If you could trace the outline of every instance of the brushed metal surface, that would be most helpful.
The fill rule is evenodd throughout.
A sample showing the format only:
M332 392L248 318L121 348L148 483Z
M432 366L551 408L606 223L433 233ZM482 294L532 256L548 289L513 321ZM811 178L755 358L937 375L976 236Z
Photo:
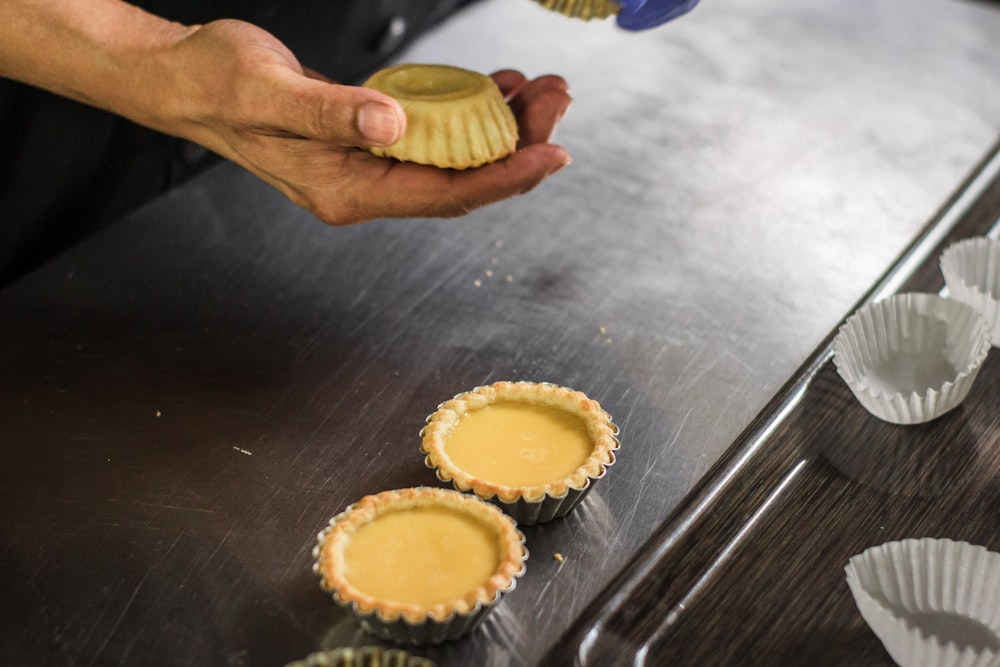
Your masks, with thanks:
M659 31L634 36L549 14L534 3L494 0L461 15L412 49L407 59L454 63L486 71L507 66L566 75L576 100L558 135L576 162L534 192L456 220L381 221L347 229L327 229L240 170L224 164L0 292L0 570L0 659L51 664L184 664L279 665L320 648L373 643L319 591L308 551L326 520L366 492L436 482L419 457L417 431L438 402L472 386L499 379L537 379L573 386L600 401L622 428L620 459L578 509L559 522L525 529L531 554L526 576L474 636L447 646L417 651L445 665L535 665L904 247L986 152L1000 131L1000 14L995 5L931 0L706 2L687 18Z
M949 537L1000 552L1000 533L996 530L997 474L1000 458L997 402L1000 364L992 353L964 403L941 418L922 425L901 427L881 421L867 412L838 374L831 359L834 330L729 448L629 564L596 598L539 663L547 666L692 664L733 665L889 665L891 658L861 618L846 584L843 569L850 556L883 542L917 536ZM861 300L866 303L896 292L941 292L944 284L939 260L945 248L964 238L1000 234L1000 145L995 154Z

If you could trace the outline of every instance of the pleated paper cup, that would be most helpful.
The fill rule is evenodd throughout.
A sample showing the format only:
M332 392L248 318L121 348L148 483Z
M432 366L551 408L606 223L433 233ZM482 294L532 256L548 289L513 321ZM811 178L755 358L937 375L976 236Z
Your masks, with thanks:
M834 363L840 375L863 406L876 417L895 424L914 424L930 421L957 407L966 397L990 349L990 334L986 321L977 310L961 302L931 294L905 293L865 306L848 318L837 334L833 345Z
M1000 667L1000 555L983 547L945 539L922 538L891 542L871 548L851 558L845 569L847 581L860 613L895 662L904 667Z
M972 307L982 314L990 326L992 344L1000 347L1000 241L982 237L977 237L964 240L951 245L942 254L940 264L950 297Z

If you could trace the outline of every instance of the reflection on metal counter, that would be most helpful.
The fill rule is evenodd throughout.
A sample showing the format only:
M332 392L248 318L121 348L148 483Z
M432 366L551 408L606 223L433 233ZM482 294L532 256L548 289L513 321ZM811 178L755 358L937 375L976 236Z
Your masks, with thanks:
M232 165L219 165L0 292L0 573L4 578L0 658L7 662L276 665L325 649L373 643L316 585L310 552L324 523L358 497L388 489L440 484L423 462L418 433L442 397L503 378L542 381L578 388L615 416L624 443L614 469L573 512L558 521L524 528L530 555L526 574L472 636L418 652L439 665L535 666L549 653L577 654L559 639L621 570L949 197L997 139L1000 11L988 4L923 0L704 2L688 16L653 32L627 33L606 22L569 21L529 1L480 3L405 52L406 61L452 64L483 72L513 65L532 75L556 71L570 82L575 102L555 139L571 151L574 163L530 193L454 220L380 221L343 229L326 228L271 189ZM810 502L804 472L789 489L798 502ZM891 482L868 475L872 503ZM681 625L693 652L705 630ZM822 549L835 549L832 530L815 535ZM832 651L850 662L852 644ZM744 564L756 573L764 558Z

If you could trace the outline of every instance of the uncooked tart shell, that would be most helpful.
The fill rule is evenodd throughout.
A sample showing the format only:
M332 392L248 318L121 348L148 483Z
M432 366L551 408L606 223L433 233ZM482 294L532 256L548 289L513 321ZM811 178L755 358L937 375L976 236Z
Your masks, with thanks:
M500 90L491 78L480 73L445 65L406 64L379 70L362 85L393 97L400 103L407 116L407 128L401 140L390 146L370 148L370 152L377 156L446 168L461 169L478 167L505 157L515 150L518 138L516 121Z

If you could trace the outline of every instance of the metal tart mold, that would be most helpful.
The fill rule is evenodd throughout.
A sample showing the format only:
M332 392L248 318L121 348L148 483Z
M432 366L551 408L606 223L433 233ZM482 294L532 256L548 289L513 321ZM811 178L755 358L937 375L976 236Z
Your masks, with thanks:
M378 637L401 644L437 644L456 639L474 630L503 597L515 589L518 578L525 574L528 555L524 536L511 518L494 506L477 498L448 489L417 487L382 492L364 497L331 519L328 526L319 533L313 551L313 570L320 578L320 587L340 606L351 611L362 628ZM427 507L438 507L456 511L491 529L496 535L498 566L487 578L455 598L429 604L414 604L371 594L351 582L344 553L354 535L363 527L389 513ZM435 572L419 571L411 574L415 577L433 577ZM462 550L463 544L452 545L452 550Z
M284 667L437 667L436 663L426 658L415 656L401 649L386 649L379 646L366 646L364 647L344 647L312 653L302 659L289 663Z
M580 503L615 462L620 443L618 427L598 403L579 391L551 383L519 381L500 381L461 393L439 405L436 411L427 417L426 424L420 431L421 450L425 455L425 465L434 471L438 479L461 491L472 493L501 507L521 525L533 525L564 517ZM527 485L507 485L473 473L457 464L448 453L447 444L452 432L463 417L475 411L499 402L521 402L554 408L579 417L587 429L592 447L588 458L570 474L542 483Z

